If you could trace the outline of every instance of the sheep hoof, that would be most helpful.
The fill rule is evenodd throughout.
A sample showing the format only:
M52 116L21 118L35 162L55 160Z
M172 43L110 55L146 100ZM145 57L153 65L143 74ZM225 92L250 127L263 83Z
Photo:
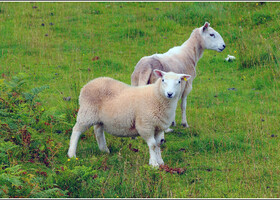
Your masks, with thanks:
M158 165L157 161L153 160L150 160L149 162L149 166L150 165L155 168L159 168L159 163Z
M159 163L158 161L159 166L164 166L164 161L162 159Z
M189 128L189 125L186 123L185 123L180 124L184 127Z
M105 149L100 149L100 151L104 152L109 154L110 152L111 151L107 148L103 148Z
M169 129L165 130L165 133L173 132L173 129L167 128Z
M69 158L73 158L72 157L76 158L76 154L74 153L68 152L67 154Z
M157 158L157 164L158 162L159 166L163 166L164 164L164 162L162 158Z
M160 144L161 145L167 142L166 141L165 139L161 139Z

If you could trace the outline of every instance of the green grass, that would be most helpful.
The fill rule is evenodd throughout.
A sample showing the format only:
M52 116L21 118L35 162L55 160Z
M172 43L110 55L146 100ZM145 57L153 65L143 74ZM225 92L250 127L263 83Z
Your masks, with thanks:
M0 30L1 34L0 73L0 197L27 197L31 198L70 197L109 197L198 198L257 198L279 198L280 186L279 126L280 122L279 89L280 84L279 53L280 44L279 35L279 3L234 3L199 3L193 2L171 3L115 3L111 2L89 3L2 3L0 5ZM193 29L203 25L206 20L224 37L227 48L221 53L206 50L197 67L198 74L193 85L193 89L188 98L187 117L190 128L186 129L180 126L180 110L178 106L174 132L166 134L167 143L162 146L162 156L167 166L183 170L182 174L174 174L161 170L148 167L149 158L148 147L142 139L118 138L106 134L107 143L111 153L106 154L99 151L92 128L81 136L77 151L77 159L68 160L66 155L72 128L75 122L78 107L78 98L81 87L89 81L97 77L106 76L130 83L130 76L141 57L157 53L162 53L174 46L180 45L187 40ZM228 54L236 56L236 60L228 63L224 61ZM129 144L132 148L139 149L138 153L130 150ZM71 101L65 101L65 97L71 97Z

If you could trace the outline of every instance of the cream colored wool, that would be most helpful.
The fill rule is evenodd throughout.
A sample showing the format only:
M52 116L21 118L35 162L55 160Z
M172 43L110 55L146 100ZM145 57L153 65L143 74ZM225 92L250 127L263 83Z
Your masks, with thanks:
M137 87L128 85L119 81L109 78L104 77L95 79L91 81L82 88L79 99L80 107L77 117L77 121L72 132L68 154L69 157L76 156L76 151L78 140L81 134L93 125L100 150L109 153L106 143L104 132L105 131L115 136L122 137L126 137L141 136L148 144L150 152L150 165L157 166L163 164L159 147L164 140L164 136L163 131L167 129L171 124L174 117L177 104L182 87L185 83L184 79L190 79L191 75L181 74L176 74L172 72L166 73L159 70L155 70L156 74L161 77L155 84Z

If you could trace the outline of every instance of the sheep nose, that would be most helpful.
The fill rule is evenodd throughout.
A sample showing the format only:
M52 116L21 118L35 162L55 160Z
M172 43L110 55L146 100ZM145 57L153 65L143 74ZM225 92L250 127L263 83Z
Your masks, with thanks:
M227 46L224 44L223 47L224 48Z
M168 97L171 98L173 94L172 92L167 92Z

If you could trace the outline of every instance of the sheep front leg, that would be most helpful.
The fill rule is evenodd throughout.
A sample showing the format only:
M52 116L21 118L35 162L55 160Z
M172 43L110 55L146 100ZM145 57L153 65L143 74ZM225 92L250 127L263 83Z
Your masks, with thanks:
M164 165L164 162L161 155L160 145L166 142L164 138L164 132L160 132L159 134L156 134L155 138L157 143L157 147L155 151L157 155L157 161L159 165Z
M155 138L158 146L159 146L166 142L165 138L164 137L164 132L161 132L157 134L156 133Z
M164 165L164 162L161 156L161 151L159 146L157 146L155 151L157 156L156 159L157 157L157 163L160 165Z
M171 126L175 127L176 125L175 116L177 115L174 115L174 118L172 122Z
M99 148L102 152L110 153L110 151L107 146L105 137L104 132L104 127L102 125L98 124L99 125L95 125L94 127L96 138Z
M187 97L190 92L191 92L192 88L192 84L190 82L183 94L181 100L181 108L182 120L182 124L181 122L182 126L183 126L188 128L189 126L187 122L186 115L187 98Z
M158 159L159 153L158 155L158 150L159 146L158 148L156 141L154 137L152 137L148 139L147 142L149 149L150 156L149 165L152 165L154 167L159 167Z
M182 121L182 126L186 127L190 127L189 126L186 119L186 112L187 100L187 96L185 97L183 97L181 103L181 107Z
M171 125L171 126L175 127L176 126L175 117L176 116L175 114ZM166 133L173 132L173 129L169 128L166 130L165 131Z
M167 133L173 132L173 129L169 128L168 129L164 131Z
M144 126L148 124L143 124L143 122L138 122L138 123L136 123L136 128L140 136L146 141L149 148L150 159L149 160L149 165L153 166L154 167L159 167L159 165L163 163L159 146L157 143L160 143L162 138L164 137L164 133L163 132L159 134L155 134L154 129L153 127ZM142 124L142 126L138 126L137 124ZM157 140L156 140L155 136L157 135Z

